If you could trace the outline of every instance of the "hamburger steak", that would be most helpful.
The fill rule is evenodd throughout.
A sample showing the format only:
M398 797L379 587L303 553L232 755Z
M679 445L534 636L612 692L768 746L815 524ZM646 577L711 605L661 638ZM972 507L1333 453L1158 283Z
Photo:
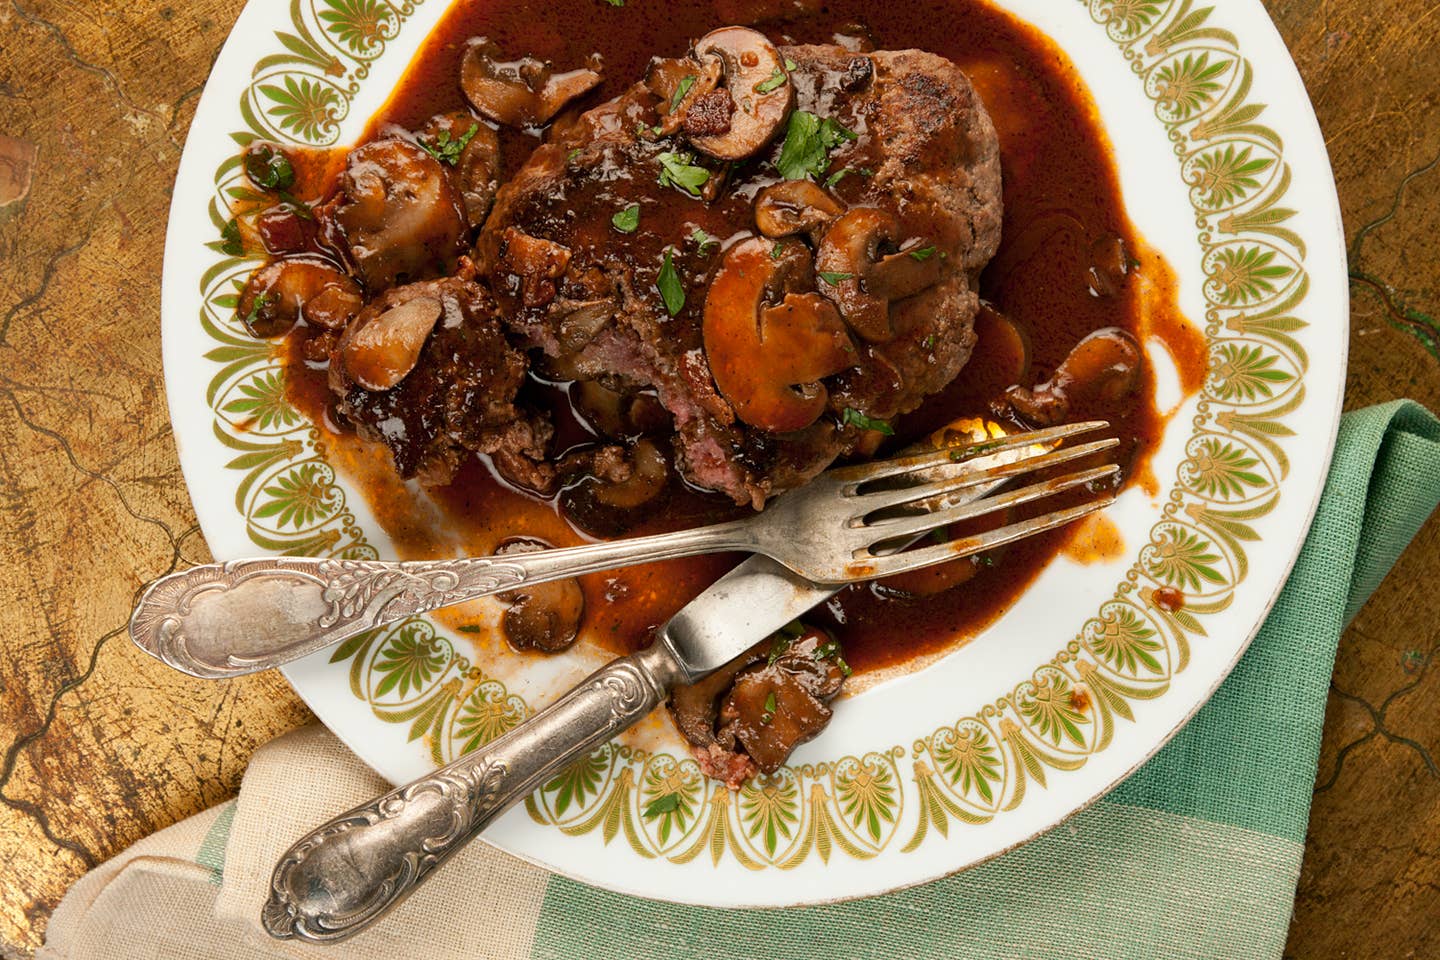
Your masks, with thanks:
M559 381L594 381L620 394L652 393L673 419L675 464L691 483L758 507L770 496L801 485L844 454L872 450L891 420L949 384L968 360L974 341L977 275L997 249L1001 225L1001 180L997 135L969 80L950 61L916 50L858 53L836 46L774 46L753 30L726 27L703 38L686 58L653 61L645 79L609 102L554 124L550 137L501 188L476 245L476 261L518 343L536 352L541 371Z

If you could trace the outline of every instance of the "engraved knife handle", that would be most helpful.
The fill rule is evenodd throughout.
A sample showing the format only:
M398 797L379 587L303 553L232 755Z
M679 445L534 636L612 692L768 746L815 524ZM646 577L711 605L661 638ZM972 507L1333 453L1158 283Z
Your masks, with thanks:
M742 522L640 538L485 558L465 558L428 561L390 561L287 557L227 561L197 566L156 580L144 591L129 624L131 639L142 649L176 669L195 677L223 679L279 666L375 628L421 613L515 588L630 565L733 549L754 549L755 543Z
M261 923L273 937L320 943L340 941L369 926L415 890L427 876L512 805L522 800L560 769L643 718L667 697L670 686L687 678L667 646L659 640L646 649L602 667L555 703L512 731L447 766L347 812L306 835L284 853L273 872Z

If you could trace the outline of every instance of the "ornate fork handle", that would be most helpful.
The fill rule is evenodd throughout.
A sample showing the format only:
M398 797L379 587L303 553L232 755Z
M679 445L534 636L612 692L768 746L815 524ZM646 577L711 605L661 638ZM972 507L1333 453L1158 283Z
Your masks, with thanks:
M736 523L630 540L490 558L403 562L309 558L263 558L202 565L156 580L144 593L130 621L130 636L140 648L180 671L202 678L226 678L259 671L294 660L369 630L420 613L518 587L628 565L728 549L753 549L754 543L742 524Z
M523 799L559 769L644 717L667 696L670 686L686 677L668 649L658 641L649 648L601 668L563 698L511 732L447 766L335 818L302 838L283 855L274 871L261 922L273 937L331 943L354 935L407 897L429 874L513 804Z

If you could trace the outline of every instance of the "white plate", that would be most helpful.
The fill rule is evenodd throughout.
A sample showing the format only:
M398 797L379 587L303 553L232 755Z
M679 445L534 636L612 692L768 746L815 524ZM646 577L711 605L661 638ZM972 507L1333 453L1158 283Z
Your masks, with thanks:
M1154 464L1161 496L1130 490L1111 513L1131 551L1118 563L1084 566L1057 559L1018 604L975 640L927 667L844 700L827 732L795 753L789 768L734 795L702 778L668 725L654 720L545 788L490 829L486 841L586 882L646 897L703 904L780 906L870 895L952 873L1026 841L1092 802L1157 750L1205 701L1243 653L1284 581L1314 513L1337 428L1347 349L1348 293L1338 204L1323 142L1297 72L1258 0L1202 6L1195 0L1004 0L1002 5L1059 41L1089 86L1117 154L1125 202L1136 228L1178 271L1183 309L1210 337L1210 378L1172 420ZM279 361L233 320L234 281L254 266L221 252L226 189L238 184L237 137L342 145L357 136L445 9L442 0L381 3L379 28L368 41L346 32L339 0L249 3L230 36L201 99L176 182L163 273L163 338L166 382L182 465L204 534L217 558L272 552L386 555L389 543L359 497L327 464L313 428L282 403ZM399 782L507 728L595 663L593 651L545 662L495 655L419 620L352 648L298 662L286 674L315 712L366 761ZM1200 171L1229 152L1270 161L1221 205ZM1169 615L1150 601L1160 585L1184 591L1184 612Z

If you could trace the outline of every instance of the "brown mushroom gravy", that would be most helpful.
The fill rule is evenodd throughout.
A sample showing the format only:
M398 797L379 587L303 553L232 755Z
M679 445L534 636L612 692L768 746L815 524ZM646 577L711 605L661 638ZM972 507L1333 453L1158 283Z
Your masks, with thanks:
M972 0L879 4L865 0L727 0L690 4L572 2L549 6L542 18L523 0L453 4L362 139L418 170L438 213L396 226L391 196L362 183L366 170L331 154L291 154L297 194L327 209L320 226L281 203L241 227L246 243L292 256L239 303L257 335L273 335L294 323L284 341L291 401L321 427L328 457L360 488L402 557L493 552L504 543L571 545L589 538L660 532L733 518L753 509L678 476L671 465L670 416L653 391L616 392L604 377L583 377L535 350L514 408L492 410L466 456L443 451L441 479L423 505L396 476L389 451L357 438L332 389L403 387L423 345L444 341L449 363L463 365L467 350L498 351L506 376L520 376L524 353L487 326L458 339L445 317L477 315L494 306L451 288L476 275L469 243L496 191L539 150L563 150L555 164L575 163L582 111L622 97L641 80L667 93L654 128L627 147L647 169L616 168L510 204L506 214L544 227L541 239L487 222L474 256L481 274L507 271L514 281L491 292L508 319L571 295L557 285L569 259L626 261L636 284L665 293L664 271L673 269L687 295L667 333L700 346L705 293L752 244L758 262L799 257L820 279L765 311L766 321L812 331L803 368L775 399L742 362L709 363L722 393L746 392L740 418L783 433L815 423L826 402L791 385L835 376L850 345L834 303L863 350L887 341L885 310L845 299L884 291L896 301L937 282L939 261L925 263L948 229L944 223L860 224L885 241L866 285L826 266L822 227L865 212L870 169L882 161L880 139L841 92L869 83L869 59L811 74L782 57L807 99L853 134L819 188L774 173L783 126L759 161L728 163L755 145L744 141L789 92L761 79L751 115L737 120L730 98L715 95L726 77L670 67L699 39L728 24L751 24L780 49L927 50L950 60L968 76L995 125L1003 180L1003 227L998 251L979 277L974 351L955 380L911 411L880 424L863 412L823 426L846 441L842 455L883 455L923 441L959 418L980 418L1011 432L1068 420L1104 417L1120 439L1121 484L1155 485L1146 466L1164 427L1143 345L1157 338L1172 356L1188 395L1204 378L1204 338L1180 314L1173 275L1127 220L1108 143L1088 94L1066 57L1037 30ZM896 666L961 642L998 617L1075 535L1064 530L901 578L849 587L805 622L839 643L856 672ZM516 648L543 651L565 646L581 618L585 635L620 653L645 645L654 629L740 558L719 555L583 577L583 593L557 586L557 610L512 605ZM708 188L655 189L653 172L673 133L704 155ZM555 466L538 465L517 482L516 466L486 454L485 437L525 429L524 450L548 449ZM461 275L393 289L364 305L355 282L326 262L328 223L348 224L350 272L375 294L395 281ZM801 697L800 688L771 687L772 662L750 670L716 709L733 712L745 697ZM418 240L399 260L355 240L410 229ZM765 730L734 726L752 756L776 751ZM607 302L576 297L573 325L607 315ZM819 718L833 692L828 674L805 689ZM549 426L523 425L516 410L546 411ZM434 175L441 160L458 169L459 188ZM364 353L373 342L394 346L383 363ZM432 467L400 464L403 473L436 478ZM421 132L420 150L389 132ZM712 63L754 59L721 49ZM1107 558L1114 546L1069 553ZM326 361L355 354L345 371Z

